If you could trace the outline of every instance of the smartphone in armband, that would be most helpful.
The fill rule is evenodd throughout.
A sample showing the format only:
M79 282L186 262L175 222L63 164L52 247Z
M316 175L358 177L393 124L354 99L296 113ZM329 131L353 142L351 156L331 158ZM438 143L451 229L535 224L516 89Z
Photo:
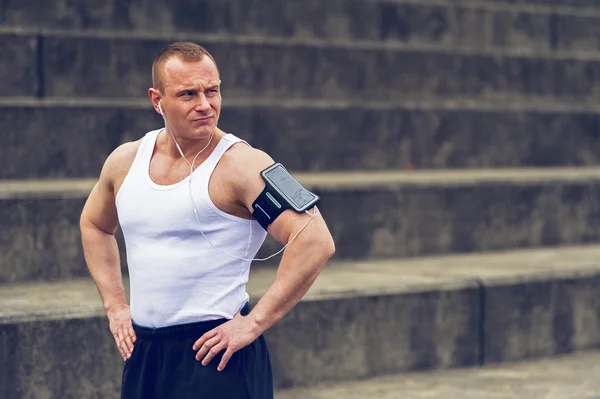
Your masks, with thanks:
M299 213L303 212L313 207L320 201L320 197L303 187L286 169L281 163L276 163L261 172L266 187L253 203L253 215L265 230L284 210L291 209Z

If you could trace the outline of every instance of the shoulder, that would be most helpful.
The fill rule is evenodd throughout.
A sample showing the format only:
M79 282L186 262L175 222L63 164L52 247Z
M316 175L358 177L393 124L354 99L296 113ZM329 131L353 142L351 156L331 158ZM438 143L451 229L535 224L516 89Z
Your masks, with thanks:
M136 156L138 150L142 142L142 139L139 140L125 143L116 148L107 158L104 164L101 174L100 179L107 183L113 184L117 181L123 179L131 167Z
M274 161L272 157L264 151L251 147L243 142L239 142L231 146L223 155L220 162L227 175L227 179L232 185L236 199L239 203L243 203L247 207L251 208L251 204L264 188L264 182L260 174L261 171L272 165Z
M221 161L226 164L229 170L236 171L241 176L252 176L258 173L274 163L273 159L270 155L263 151L252 147L243 142L234 143L224 154Z

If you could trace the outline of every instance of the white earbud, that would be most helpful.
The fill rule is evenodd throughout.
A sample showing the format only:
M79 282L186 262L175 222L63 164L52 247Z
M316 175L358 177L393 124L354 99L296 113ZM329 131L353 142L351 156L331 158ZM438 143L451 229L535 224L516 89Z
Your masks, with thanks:
M164 115L164 113L162 109L161 103L159 100L158 105L158 107L161 115Z

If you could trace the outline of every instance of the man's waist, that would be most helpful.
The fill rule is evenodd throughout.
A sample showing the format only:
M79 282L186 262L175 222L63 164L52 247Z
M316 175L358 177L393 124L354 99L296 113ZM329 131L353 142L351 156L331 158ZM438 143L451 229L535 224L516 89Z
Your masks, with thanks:
M196 337L196 338L229 320L228 318L222 318L170 325L161 327L150 327L139 325L134 320L133 325L136 336L145 338L164 339L179 338ZM241 315L247 315L250 310L247 301L241 310Z

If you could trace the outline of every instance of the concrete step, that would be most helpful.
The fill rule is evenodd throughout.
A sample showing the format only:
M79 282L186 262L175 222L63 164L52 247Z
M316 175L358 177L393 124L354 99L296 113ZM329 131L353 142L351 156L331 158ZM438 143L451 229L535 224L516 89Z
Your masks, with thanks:
M207 0L190 2L182 0L133 3L122 0L95 5L84 1L60 0L45 1L42 8L40 0L28 0L6 4L0 17L0 28L35 32L54 30L66 30L72 32L118 31L156 35L193 34L259 36L301 39L384 41L425 45L436 45L482 49L494 47L536 51L597 51L600 37L597 26L600 15L597 9L580 7L596 7L595 0L571 0L565 8L564 2L554 0L512 1L427 1L401 0L391 1L331 0L325 3L314 0L299 2L289 0L279 2L275 5L256 1L235 0L212 2Z
M600 241L600 232L596 227L600 221L600 205L598 198L600 187L600 168L595 168L544 169L456 170L405 172L295 174L299 180L323 197L320 205L336 243L338 260L390 258L440 254L587 243ZM79 237L79 216L85 200L95 180L28 181L0 181L0 220L3 228L0 232L0 283L66 278L86 275ZM276 252L281 246L269 238L259 253L259 258Z
M525 57L500 57L484 54L460 54L445 52L406 51L264 44L242 44L223 42L206 43L220 65L224 93L232 97L311 98L342 100L359 94L362 100L390 100L397 98L463 97L468 98L511 98L546 97L585 101L597 100L599 96L593 84L596 75L600 75L600 60L556 60ZM149 72L153 57L168 42L164 41L112 40L89 38L47 37L45 41L44 53L55 55L44 62L45 83L44 96L68 97L73 96L110 96L139 97L144 95L151 84Z
M0 36L0 71L0 87L4 96L37 96L42 86L43 82L41 78L41 62L39 42L38 38L34 36L4 34Z
M321 382L349 380L419 370L469 366L547 356L595 347L600 344L600 294L596 288L600 278L599 245L459 256L455 255L404 260L332 263L325 269L305 298L279 323L267 332L277 388L312 386ZM68 281L6 286L0 290L0 345L3 355L0 360L0 397L112 397L117 395L122 362L114 346L95 287L89 278ZM274 269L254 268L247 288L254 304L273 280Z
M568 10L578 9L582 12L592 11L600 6L597 0L570 0L568 1L556 0L478 0L440 0L443 2L448 2L452 4L471 4L479 6L483 6L486 4L502 7L521 7L529 9L543 10L570 11Z
M378 170L412 168L419 169L595 165L600 163L600 142L597 138L600 110L598 106L585 107L560 103L541 102L489 103L441 101L381 103L275 100L242 100L226 96L219 127L246 140L255 147L265 151L292 170L304 172ZM108 154L121 143L139 139L144 133L165 125L146 100L130 101L111 99L95 99L45 100L0 98L0 142L0 179L62 178L97 177Z
M250 39L233 40L229 37L212 37L203 42L219 63L224 93L230 97L311 98L342 100L359 96L362 101L375 100L447 98L458 99L508 99L512 100L545 98L592 103L600 98L595 82L600 74L600 56L596 54L559 56L513 53L502 51L474 52L470 50L409 48L398 46L379 45L373 42L338 45L327 41L303 43L261 39L257 41ZM74 97L117 97L144 98L151 83L151 66L154 56L172 40L137 38L127 34L122 37L80 36L59 33L40 35L37 52L17 57L3 62L5 71L38 68L35 83L41 87L34 92L30 86L24 87L19 96ZM0 34L0 42L6 37L8 47L35 40L37 36Z
M548 359L521 362L508 365L438 371L426 373L414 372L360 380L320 384L310 388L295 388L276 392L276 399L336 399L340 398L353 399L375 398L382 399L558 399L600 399L600 382L597 377L600 370L600 351L594 350L559 356Z

